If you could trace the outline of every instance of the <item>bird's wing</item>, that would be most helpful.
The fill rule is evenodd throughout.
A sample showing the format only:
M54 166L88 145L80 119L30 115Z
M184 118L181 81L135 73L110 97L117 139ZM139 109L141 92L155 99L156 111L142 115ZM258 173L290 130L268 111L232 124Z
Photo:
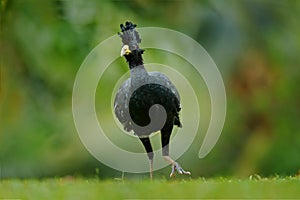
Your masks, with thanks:
M125 130L128 131L128 132L132 130L132 125L130 121L130 117L128 116L129 112L129 108L130 92L130 78L129 78L121 85L116 95L116 97L114 103L114 111L116 116L120 122L121 123L123 124Z
M170 81L168 77L163 74L159 72L151 72L149 73L151 82L162 85L170 89L174 94L176 96L176 100L175 101L177 113L176 112L174 124L178 126L178 127L182 127L182 125L180 121L179 116L178 114L181 109L180 98L180 96L174 84Z
M175 86L169 79L167 76L159 72L149 72L150 78L151 76L152 81L155 81L155 83L162 85L168 88L174 93L178 100L179 102L180 100L180 96Z

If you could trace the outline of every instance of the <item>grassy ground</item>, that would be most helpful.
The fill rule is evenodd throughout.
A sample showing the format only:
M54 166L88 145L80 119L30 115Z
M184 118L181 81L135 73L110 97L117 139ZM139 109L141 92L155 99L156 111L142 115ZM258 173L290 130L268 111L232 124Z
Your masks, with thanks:
M79 178L58 178L39 180L28 179L22 180L11 180L13 179L0 180L0 199L73 199L71 200L80 199L220 199L240 199L244 198L257 199L295 199L300 198L300 177L288 178L262 179L253 178L252 180L248 179L243 180L235 179L210 179L206 180L202 179L184 180L127 180L123 181L111 180L87 179Z

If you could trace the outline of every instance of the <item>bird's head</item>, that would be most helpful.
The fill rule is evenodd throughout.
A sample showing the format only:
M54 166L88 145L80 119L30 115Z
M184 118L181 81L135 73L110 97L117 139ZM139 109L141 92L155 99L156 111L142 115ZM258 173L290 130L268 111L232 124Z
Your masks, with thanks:
M124 25L122 24L120 24L121 32L118 32L118 34L122 40L123 46L127 45L131 51L134 50L139 49L139 45L141 42L141 38L140 38L138 33L135 29L135 28L137 25L127 21Z
M123 45L121 50L121 54L120 55L125 57L130 66L130 68L135 66L142 65L143 63L142 55L144 51L144 50L139 48L139 44L141 43L141 39L137 31L135 30L136 24L127 21L125 24L126 25L120 24L121 32L118 33L122 40Z
M128 56L131 52L128 45L123 45L122 49L121 50L121 57L124 56Z

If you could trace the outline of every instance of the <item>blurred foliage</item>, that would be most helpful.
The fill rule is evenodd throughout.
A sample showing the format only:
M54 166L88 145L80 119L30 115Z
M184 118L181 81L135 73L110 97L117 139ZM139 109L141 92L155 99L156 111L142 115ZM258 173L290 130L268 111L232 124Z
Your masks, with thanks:
M111 199L109 200L129 199L217 199L296 199L300 196L299 185L299 177L291 177L281 178L275 177L268 179L257 176L251 176L249 180L245 179L228 179L221 177L211 179L199 178L192 180L178 180L157 179L151 180L147 179L138 181L132 180L101 180L93 178L85 178L63 177L59 178L33 179L18 180L14 179L2 180L0 190L0 197L13 199L17 196L23 199Z
M206 176L225 175L248 176L254 173L266 175L283 174L296 174L300 166L300 136L299 87L300 81L299 60L300 44L300 1L294 0L286 1L238 0L222 1L146 1L142 0L120 1L107 1L85 0L64 1L60 0L34 1L0 0L0 23L1 27L0 64L0 177L28 177L57 176L69 174L98 175L102 177L120 176L120 173L106 167L90 156L81 143L76 132L72 116L72 89L76 73L87 54L100 42L119 31L119 24L129 19L142 27L150 26L170 28L186 34L198 41L208 52L216 63L224 79L227 92L227 116L224 129L220 139L212 152L204 159L198 160L197 154L202 135L197 137L195 142L179 160L192 171L194 176ZM124 60L115 61L121 67L110 73L124 74L127 70ZM146 61L168 59L163 56L153 54L150 50ZM107 85L113 85L115 80L106 78ZM104 94L110 94L112 89L108 86ZM167 174L169 168L155 173ZM202 107L209 107L206 101ZM102 109L101 105L97 105L97 110ZM106 108L108 114L112 111ZM202 128L205 133L205 124Z

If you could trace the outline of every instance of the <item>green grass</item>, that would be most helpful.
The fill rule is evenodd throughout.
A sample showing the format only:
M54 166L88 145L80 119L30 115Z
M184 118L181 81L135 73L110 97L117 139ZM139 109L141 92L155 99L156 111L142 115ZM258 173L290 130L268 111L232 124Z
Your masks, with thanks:
M0 180L0 199L79 199L169 199L239 199L243 198L258 199L295 199L300 198L300 177L290 177L288 178L260 179L251 180L249 179L242 180L236 179L210 179L206 180L202 179L182 180L127 180L123 181L111 180L87 179L81 178L58 178L39 180L30 179L18 180L10 179Z

